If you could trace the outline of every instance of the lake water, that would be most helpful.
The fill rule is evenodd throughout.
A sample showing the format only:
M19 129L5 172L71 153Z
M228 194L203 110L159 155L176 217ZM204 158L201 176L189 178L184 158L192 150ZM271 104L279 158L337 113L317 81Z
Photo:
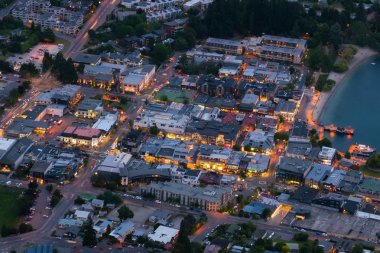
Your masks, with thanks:
M327 105L324 112L319 119L322 124L334 124L338 126L352 126L355 130L354 136L346 136L327 134L326 135L332 142L334 147L344 152L348 149L350 145L355 143L369 145L380 151L380 57L376 57L364 62L350 77L345 80L338 89Z

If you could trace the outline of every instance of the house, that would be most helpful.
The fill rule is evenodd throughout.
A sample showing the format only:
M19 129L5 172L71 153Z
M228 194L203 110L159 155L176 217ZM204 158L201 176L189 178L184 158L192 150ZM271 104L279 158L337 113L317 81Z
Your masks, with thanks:
M311 161L303 160L297 158L287 157L280 157L280 160L276 168L276 178L281 181L287 181L288 183L292 183L299 184L303 182L306 176L309 172L310 171L312 166L312 162Z
M280 100L276 107L275 112L274 110L275 115L280 116L282 116L285 120L289 121L293 121L297 112L298 107L296 103L291 101L281 100Z
M142 65L144 66L135 67L127 69L126 71L121 74L123 80L121 82L121 88L122 92L138 93L148 87L153 79L155 72L156 69L154 65Z
M117 123L119 119L119 115L118 112L114 112L110 113L106 113L98 118L98 120L93 124L92 129L97 129L101 131L106 135L110 133L110 132L114 127Z
M188 21L186 18L184 19L176 19L172 21L166 22L163 24L163 28L167 37L172 37L174 38L177 32L182 31L186 25Z
M77 210L76 210L74 214L74 217L76 217L76 219L80 220L85 222L86 221L91 217L91 213L87 211Z
M172 213L166 210L156 210L150 215L149 220L151 222L156 222L160 220L168 221L172 215Z
M109 236L113 237L119 241L120 243L124 242L125 239L127 235L132 234L135 228L135 224L133 222L129 221L125 221L123 222L113 230L111 232L109 235Z
M205 250L204 248L204 253L218 253L221 249L221 247L213 244L209 244L211 245L206 245Z
M326 180L323 181L323 185L325 189L327 189L331 191L337 191L347 172L343 170L333 170Z
M179 230L177 229L171 228L164 226L161 225L155 230L153 234L149 234L148 237L150 240L161 243L166 244L175 242L176 239L179 233Z
M96 208L103 208L104 204L104 200L98 199L94 199L91 201L91 205Z
M212 75L203 75L198 79L197 83L197 87L200 92L204 94L206 94L212 97L220 97L231 96L235 94L236 92L236 82L237 81L232 78L225 77L223 78L218 78Z
M93 228L96 232L97 239L103 236L107 231L108 228L112 229L113 225L113 222L109 220L100 220L94 223Z

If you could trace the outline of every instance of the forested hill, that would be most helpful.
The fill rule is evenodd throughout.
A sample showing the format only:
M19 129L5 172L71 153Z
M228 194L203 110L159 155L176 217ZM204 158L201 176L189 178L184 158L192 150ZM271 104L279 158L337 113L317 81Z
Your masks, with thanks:
M237 34L244 35L250 34L259 35L263 33L272 34L288 34L294 27L298 19L306 15L303 6L297 2L290 2L283 0L215 0L213 4L210 5L205 15L204 23L207 27L208 32L210 36L221 37L230 37Z

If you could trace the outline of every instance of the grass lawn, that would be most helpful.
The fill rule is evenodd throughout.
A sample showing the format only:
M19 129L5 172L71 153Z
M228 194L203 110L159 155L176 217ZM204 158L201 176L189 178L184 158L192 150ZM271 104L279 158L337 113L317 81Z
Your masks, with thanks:
M158 91L158 92L154 98L156 100L161 101L165 101L163 100L164 96L166 100L170 102L185 103L185 102L189 103L190 99L190 97L186 91L179 89L175 88L165 87Z
M18 218L17 211L17 205L16 200L21 193L22 191L18 189L6 187L4 186L0 186L0 227L4 225L5 225L9 227L15 227L16 224L19 217Z
M374 171L367 168L369 167L365 166L363 166L359 169L364 173L364 175L372 177L380 178L380 172Z
M64 46L64 50L63 48L62 53L65 53L68 49L70 46L70 42L64 39L57 37L56 38L56 42L54 43L59 44L63 44Z

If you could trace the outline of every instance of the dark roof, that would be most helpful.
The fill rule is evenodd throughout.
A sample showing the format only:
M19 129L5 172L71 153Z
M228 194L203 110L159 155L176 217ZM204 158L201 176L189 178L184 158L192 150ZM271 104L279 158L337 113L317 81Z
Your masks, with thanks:
M45 161L36 161L33 165L31 169L30 168L30 173L34 172L41 173L45 173L45 172L49 167L51 164L51 162Z
M29 119L34 120L45 110L46 106L44 105L38 105L33 108L33 109L25 111L25 112L22 114L26 116L26 119Z
M240 130L240 126L239 125L231 124L223 124L222 122L216 121L212 121L196 120L192 122L191 122L186 128L185 132L192 133L198 133L201 135L208 136L212 136L216 137L222 134L224 135L224 139L235 140Z
M307 138L308 136L308 126L306 122L304 121L295 121L292 128L290 136L293 137L298 137Z
M348 200L347 199L343 205L343 210L353 215L355 214L359 206L359 203L354 201Z
M301 186L294 192L291 198L294 200L296 200L302 203L310 204L318 195L319 194L319 190L311 188L305 186Z
M99 55L88 54L82 53L80 53L74 57L73 60L75 62L86 64L96 64L101 58L101 56Z
M12 146L6 154L1 158L0 163L8 165L14 165L16 160L17 160L27 152L29 148L33 145L33 143L30 139L26 138L22 138L17 141L16 144Z
M36 121L29 119L16 118L12 123L6 130L7 133L10 134L21 134L19 133L25 134L29 134L37 128L42 128L47 129L49 124L48 122L38 121Z

